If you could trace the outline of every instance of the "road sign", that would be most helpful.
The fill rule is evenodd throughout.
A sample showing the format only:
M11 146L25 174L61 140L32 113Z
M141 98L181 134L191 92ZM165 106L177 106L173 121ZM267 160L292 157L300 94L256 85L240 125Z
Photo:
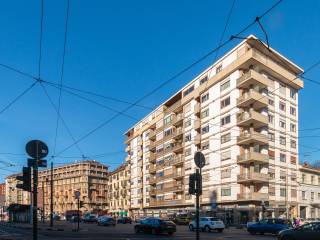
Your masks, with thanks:
M43 142L39 140L31 140L33 141L29 141L26 146L26 151L30 157L37 159L41 159L47 156L48 154L48 149L47 145Z
M205 166L205 159L204 155L200 152L196 152L194 156L194 161L197 167L202 168Z
M28 158L28 167L34 167L36 162L37 161L37 166L40 167L47 167L47 160L39 159L41 160L36 161L38 160L34 159Z
M74 194L75 194L75 198L78 199L80 198L80 191L75 191Z

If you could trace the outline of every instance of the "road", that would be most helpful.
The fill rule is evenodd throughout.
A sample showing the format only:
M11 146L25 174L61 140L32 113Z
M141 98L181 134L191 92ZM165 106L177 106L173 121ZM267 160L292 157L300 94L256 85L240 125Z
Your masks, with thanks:
M133 230L134 225L126 224L125 225L119 224L115 227L104 227L93 224L81 224L80 228L81 228L80 232L75 232L72 230L76 228L76 224L68 223L60 223L63 227L65 231L50 231L43 227L39 231L39 240L44 240L57 239L61 240L92 239L125 240L155 239L182 240L195 239L195 232L190 232L186 226L177 226L177 231L171 238L167 235L155 235L139 233L140 234L135 234ZM261 235L253 236L249 234L243 229L228 228L223 233L211 232L210 233L204 232L200 233L201 240L226 240L232 239L239 240L262 239L274 240L277 238L272 235ZM24 229L0 226L0 239L27 240L32 239L31 233L31 229Z

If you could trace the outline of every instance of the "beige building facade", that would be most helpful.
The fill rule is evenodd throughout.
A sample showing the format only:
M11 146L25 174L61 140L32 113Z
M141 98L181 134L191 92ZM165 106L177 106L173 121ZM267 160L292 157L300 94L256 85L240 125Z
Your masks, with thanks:
M211 214L230 214L234 222L242 222L261 216L261 204L267 203L267 216L277 216L287 213L292 214L298 210L298 200L297 196L298 186L297 177L299 168L298 161L298 92L303 86L303 81L297 77L303 70L274 50L269 48L251 35L208 68L143 119L126 132L126 141L127 161L130 165L131 179L131 210L133 215L167 215L175 213L186 213L194 211L194 196L188 195L188 176L196 170L193 158L196 151L202 151L206 158L206 166L202 169L203 183L203 194L201 198L202 213Z
M119 216L129 216L130 200L130 170L128 164L122 164L116 169L108 174L108 195L107 199L108 205L108 210L112 215Z

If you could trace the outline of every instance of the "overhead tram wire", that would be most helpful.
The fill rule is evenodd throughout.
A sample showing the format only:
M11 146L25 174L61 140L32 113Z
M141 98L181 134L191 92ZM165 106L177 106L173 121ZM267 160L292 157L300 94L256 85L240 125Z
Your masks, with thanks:
M46 89L40 81L40 86L41 86L45 94L53 108L56 112L58 116L62 122L67 131L69 135L72 139L75 144L72 146L76 146L76 147L82 156L83 157L85 156L80 148L73 135L70 129L61 115L61 113L59 113L57 108L54 103Z
M21 93L17 96L10 102L0 111L0 115L4 113L7 110L15 103L20 99L27 93L36 85L38 81L37 80L34 82Z
M194 62L180 71L152 90L141 97L132 104L125 108L121 111L123 113L131 109L134 105L138 104L143 100L154 94L154 93L185 73L186 72L191 69L199 63L206 59L221 48L225 46L233 40L233 38L230 38L224 42ZM115 119L121 115L122 114L118 113L113 116L102 123L84 135L76 141L77 143L84 140L85 139ZM279 0L268 9L261 15L260 14L259 19L263 18L265 16L272 10L282 2L282 0ZM233 36L238 36L245 32L247 30L256 23L256 17L254 20L235 35ZM67 150L73 146L75 144L71 144L65 148L60 151L57 155L59 155Z
M42 54L42 48L43 32L43 27L44 11L44 0L41 0L41 14L40 25L40 29L39 46L39 51L38 68L38 80L42 79L41 78L41 70Z
M70 4L70 0L67 0L67 4L66 15L65 24L64 41L63 48L62 61L60 77L60 83L59 85L61 86L63 82L64 72L65 60L67 41L68 26L69 14ZM59 126L59 122L60 118L59 118L61 107L62 88L61 87L59 91L58 104L57 114L56 123L55 133L54 142L54 147L53 152L55 155L56 149L57 141Z

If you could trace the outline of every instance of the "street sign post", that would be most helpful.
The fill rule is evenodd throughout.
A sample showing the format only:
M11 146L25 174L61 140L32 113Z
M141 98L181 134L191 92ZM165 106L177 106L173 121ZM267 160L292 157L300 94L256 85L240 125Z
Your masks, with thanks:
M32 210L33 210L32 214L33 218L33 240L37 240L38 238L37 234L38 230L37 208L37 200L38 178L38 167L42 167L46 166L46 160L41 159L48 155L48 149L47 145L43 142L39 140L30 140L26 145L25 149L29 156L33 158L34 159L28 159L28 166L33 168L33 206Z
M80 227L79 229L80 217L80 195L81 195L80 191L75 191L74 193L75 195L76 200L77 198L78 213L78 218L77 227L77 231L79 231Z
M194 161L196 165L199 169L196 169L196 173L190 175L189 178L189 194L195 194L196 196L196 239L198 240L200 239L199 224L199 210L200 206L199 199L200 195L202 195L202 179L201 170L205 165L205 159L204 155L200 152L196 152L194 156Z

